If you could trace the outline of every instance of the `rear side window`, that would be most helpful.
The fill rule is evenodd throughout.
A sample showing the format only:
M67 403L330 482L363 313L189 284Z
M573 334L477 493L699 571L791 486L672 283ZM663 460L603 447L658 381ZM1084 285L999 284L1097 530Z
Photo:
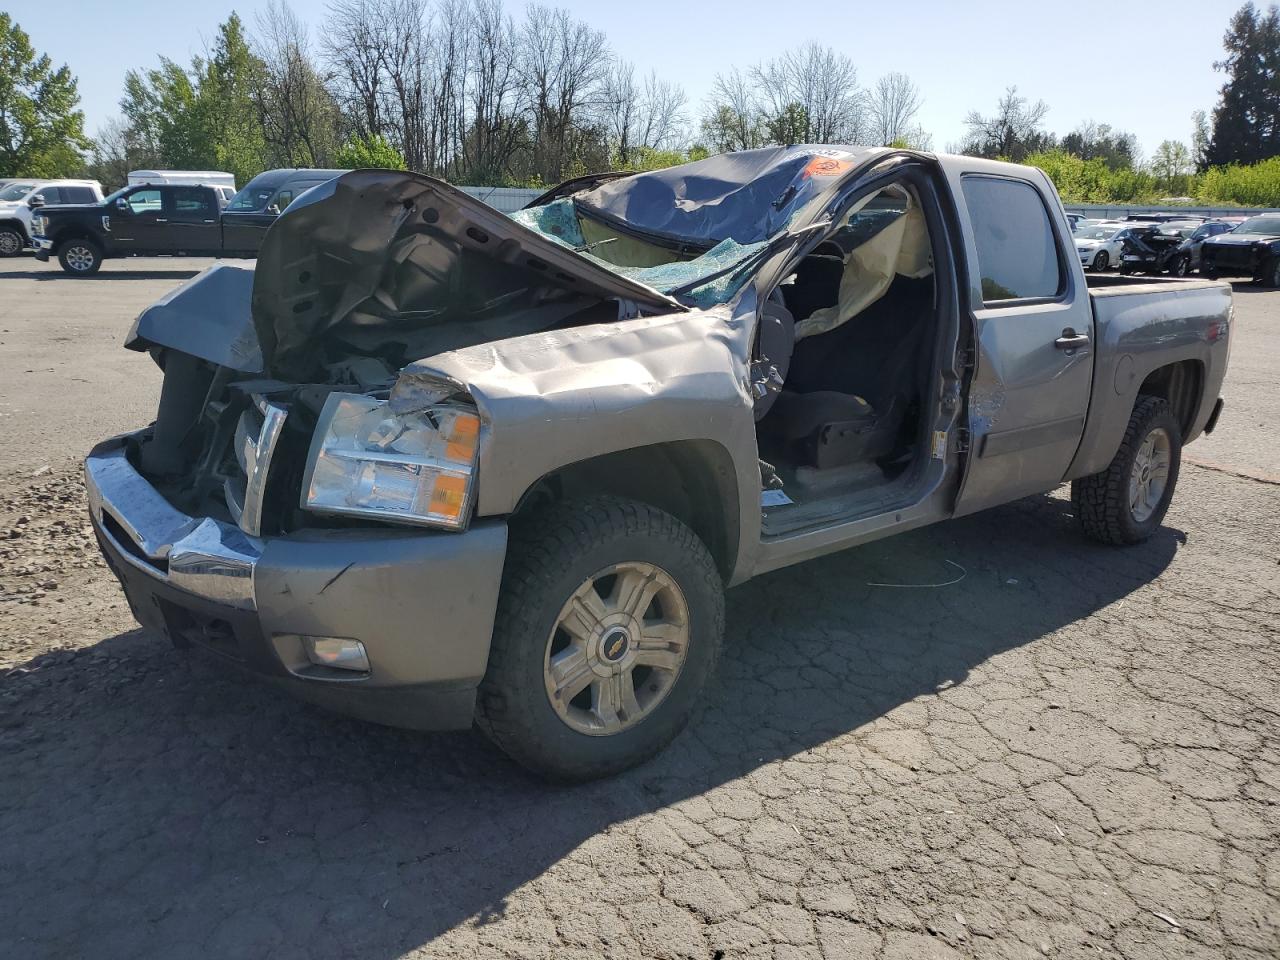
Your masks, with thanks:
M97 198L93 192L92 188L83 186L65 186L61 188L62 202L67 203L82 203L87 204L96 202Z
M174 210L175 214L186 219L211 218L216 214L211 192L205 189L196 187L178 187L173 190Z
M1060 259L1049 214L1038 192L1029 184L1019 181L969 175L962 180L963 191L975 234L983 298L986 303L1027 299L1052 299L1060 294L1064 285Z

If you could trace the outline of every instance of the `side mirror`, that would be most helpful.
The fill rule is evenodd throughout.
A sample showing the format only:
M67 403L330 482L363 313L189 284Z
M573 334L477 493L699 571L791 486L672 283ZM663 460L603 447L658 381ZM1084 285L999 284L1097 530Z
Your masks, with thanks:
M42 194L35 194L28 199L27 204L30 208L35 209L44 206L46 202Z
M127 199L122 197L116 199L115 204L116 209L125 212L129 211L130 209Z
M281 212L280 207L274 203L267 206L265 212L272 215L278 216Z

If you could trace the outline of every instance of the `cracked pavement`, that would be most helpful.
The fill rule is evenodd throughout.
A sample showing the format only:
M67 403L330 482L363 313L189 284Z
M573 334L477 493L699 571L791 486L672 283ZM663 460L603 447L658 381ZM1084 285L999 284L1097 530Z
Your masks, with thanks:
M1199 466L1185 465L1166 525L1147 545L1115 550L1082 539L1062 490L781 571L730 592L722 671L689 729L658 759L613 781L560 789L531 781L475 733L424 736L333 717L138 630L91 540L73 457L153 398L159 381L145 356L88 364L122 336L133 313L181 278L158 260L89 282L4 278L39 290L0 324L0 420L8 429L0 493L0 949L2 957L270 957L827 958L1276 958L1280 942L1280 486L1247 476L1275 474L1280 292L1240 294L1227 411ZM56 359L84 371L98 408L54 433L17 389L35 346L66 323L94 333ZM75 321L59 317L65 288L78 299ZM962 582L932 590L868 585L942 583L956 577ZM40 435L44 443L17 451L13 437Z

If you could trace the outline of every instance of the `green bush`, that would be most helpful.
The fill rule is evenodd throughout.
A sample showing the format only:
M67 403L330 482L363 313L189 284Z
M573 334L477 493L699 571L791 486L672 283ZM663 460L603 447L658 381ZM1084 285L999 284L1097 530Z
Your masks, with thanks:
M1199 196L1210 202L1265 207L1280 206L1280 157L1274 157L1251 165L1235 164L1210 168L1200 177Z
M356 169L382 169L403 170L408 169L404 157L384 138L379 135L365 138L356 137L348 141L334 153L334 162L337 167Z

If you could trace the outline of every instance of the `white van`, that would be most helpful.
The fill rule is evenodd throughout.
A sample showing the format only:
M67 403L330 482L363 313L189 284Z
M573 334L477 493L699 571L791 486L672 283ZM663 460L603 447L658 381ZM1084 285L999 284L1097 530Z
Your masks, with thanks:
M127 186L151 184L157 185L166 184L211 186L219 189L228 199L235 194L236 190L234 175L227 172L211 171L153 170L140 170L127 173Z
M104 199L100 183L95 180L12 178L0 186L0 257L14 257L30 244L33 207L60 204L98 204Z

